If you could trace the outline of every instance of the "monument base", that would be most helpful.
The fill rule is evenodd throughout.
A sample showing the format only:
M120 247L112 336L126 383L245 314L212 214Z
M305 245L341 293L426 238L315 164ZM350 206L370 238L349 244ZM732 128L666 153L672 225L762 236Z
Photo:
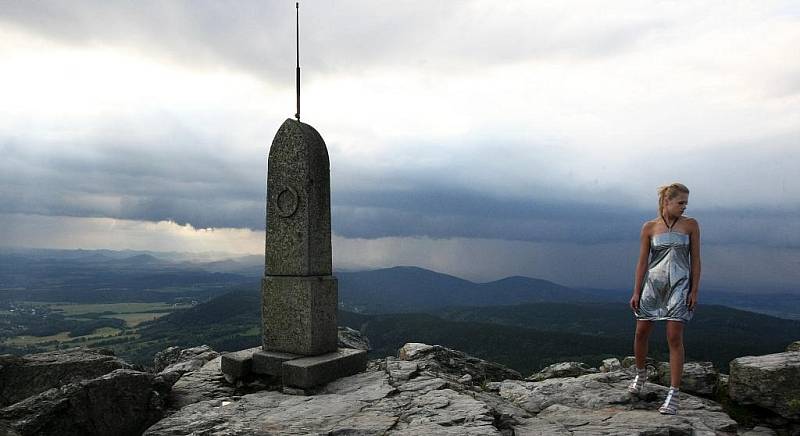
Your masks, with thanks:
M366 371L367 359L366 351L353 349L339 348L336 352L324 354L319 356L303 357L298 359L287 361L282 364L282 381L285 386L301 388L309 388L331 382L340 378Z
M231 353L227 353L222 356L222 371L229 382L234 382L243 375L251 373L258 375L280 377L283 386L291 388L308 389L325 384L343 377L357 374L366 370L367 360L367 353L363 350L344 348L339 348L335 352L312 356L302 356L286 353L262 350L248 353L243 351Z
M263 349L307 356L314 356L337 351L337 323L336 319L338 302L337 281L335 276L265 276L262 281Z

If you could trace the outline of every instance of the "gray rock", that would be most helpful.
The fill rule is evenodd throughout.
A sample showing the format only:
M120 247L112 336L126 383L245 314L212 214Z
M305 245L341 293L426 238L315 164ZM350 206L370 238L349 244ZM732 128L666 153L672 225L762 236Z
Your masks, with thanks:
M727 396L729 391L729 375L725 374L719 374L718 376L718 380L717 384L716 391L722 393Z
M643 397L631 397L626 388L632 377L629 371L616 371L534 382L511 380L484 383L487 389L476 391L458 380L465 376L475 377L479 365L472 361L473 357L441 347L415 344L404 348L400 355L409 360L390 358L370 364L367 372L338 380L319 389L315 395L289 395L279 392L267 391L203 401L188 406L152 426L145 435L172 435L327 434L334 435L551 435L706 434L736 434L736 423L713 401L682 393L680 416L663 416L657 413L667 389L657 385L648 385Z
M635 365L635 356L627 356L621 361L621 365L624 369L636 366ZM655 368L659 363L654 359L650 357L646 357L646 366L650 366Z
M114 356L113 351L100 348L70 348L70 349L20 356L0 355L0 407L9 405L52 388L84 380L92 379L111 372L117 369L132 368L129 364Z
M353 375L366 370L367 362L366 351L346 348L342 348L335 352L316 356L311 356L287 361L282 364L282 383L287 386L307 389L328 383L342 377Z
M256 347L248 349L232 352L223 353L221 356L221 371L226 380L230 383L234 383L238 380L250 376L252 371L254 354L261 351L261 347Z
M729 394L731 399L741 404L754 404L772 411L788 419L800 420L800 352L785 352L767 355L740 357L730 362Z
M148 427L162 417L168 386L161 378L151 374L125 369L119 369L97 378L64 385L58 388L54 388L0 410L0 419L5 420L20 435L35 435L39 436L56 435L61 436L78 435L82 436L101 435L138 435Z
M366 351L370 351L371 347L368 338L359 331L348 327L338 327L338 348L352 348Z
M158 374L171 384L172 384L184 374L188 372L198 370L209 361L214 359L220 355L208 346L205 345L181 350L177 347L170 347L159 353L154 357L155 368L161 367L167 364Z
M681 391L704 396L711 396L715 390L719 380L719 374L712 362L686 362L684 365L683 374L681 380ZM667 387L671 385L670 367L669 363L663 362L657 366L657 383Z
M437 373L449 375L457 380L466 374L470 375L475 382L479 384L492 381L500 381L508 379L519 379L523 378L518 372L496 363L483 360L466 354L460 351L450 349L437 345L430 346L426 344L407 343L398 352L401 360L416 362L420 370L425 370Z
M446 434L501 435L493 425L494 416L490 407L470 395L445 388L423 391L398 391L391 386L388 374L384 371L372 371L345 378L329 384L315 396L297 396L274 392L263 392L242 396L201 402L189 406L155 424L144 433L149 436L201 434L208 435L270 434L293 435L319 434L352 435L388 434L395 435Z
M174 384L168 398L168 407L171 409L180 409L194 403L202 401L227 397L233 395L235 391L235 387L226 381L221 371L221 356L208 362L200 369L186 373L179 378Z
M153 369L156 373L160 372L178 360L181 351L180 347L175 346L171 346L159 352L154 355Z
M621 362L616 358L610 358L608 359L604 359L599 370L602 372L606 372L615 371L623 368L622 367Z
M646 385L647 393L642 397L631 396L625 389L633 376L624 370L605 373L589 374L572 378L555 378L537 382L517 381L504 381L500 389L500 396L537 416L523 420L514 426L515 434L613 435L644 434L695 434L734 433L738 425L722 409L720 405L709 400L682 393L679 416L661 416L657 411L668 389L657 385Z
M742 436L777 436L777 433L773 430L767 427L757 426L749 430L745 430L739 433Z
M553 364L543 369L538 373L534 374L526 379L530 381L539 381L552 378L569 377L575 377L586 374L597 372L597 370L594 370L587 365L581 362L561 362L559 363Z
M786 347L786 352L800 351L800 341L796 341L794 342L793 342Z
M417 362L412 361L398 360L392 356L386 358L386 369L393 381L398 382L402 382L408 380L419 372L419 366Z

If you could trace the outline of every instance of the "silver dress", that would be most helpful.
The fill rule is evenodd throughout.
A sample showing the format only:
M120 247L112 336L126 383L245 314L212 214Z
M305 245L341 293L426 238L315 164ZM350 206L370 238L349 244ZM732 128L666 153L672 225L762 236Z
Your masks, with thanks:
M652 321L667 320L687 322L692 318L693 312L689 310L687 303L690 285L690 244L688 235L680 232L669 231L651 237L650 244L650 255L648 267L643 280L639 309L635 314L638 320L648 320Z

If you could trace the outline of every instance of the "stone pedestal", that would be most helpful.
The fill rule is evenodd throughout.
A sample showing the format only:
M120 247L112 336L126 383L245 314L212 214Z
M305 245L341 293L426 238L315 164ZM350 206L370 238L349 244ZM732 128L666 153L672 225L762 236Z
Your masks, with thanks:
M336 314L338 301L337 280L332 276L315 276L307 277L285 276L267 276L262 281L263 350L310 356L332 352L337 350L337 335Z
M337 280L332 274L330 203L330 174L328 153L322 137L312 126L287 118L276 134L269 151L267 183L267 223L265 259L265 275L262 281L262 305L263 345L262 350L248 357L241 352L223 356L223 371L228 379L235 380L251 371L256 374L281 378L285 387L307 389L366 370L366 351L338 348L337 310L338 306Z
M297 388L306 389L322 385L340 378L366 371L367 357L366 351L353 349L339 348L334 352L313 356L306 357L284 353L265 351L259 351L252 355L252 362L251 366L253 373L281 378L283 385Z

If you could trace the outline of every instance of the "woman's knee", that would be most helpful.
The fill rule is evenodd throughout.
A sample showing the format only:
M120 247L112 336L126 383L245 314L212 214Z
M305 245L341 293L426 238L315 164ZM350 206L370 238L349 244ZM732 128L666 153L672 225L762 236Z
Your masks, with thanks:
M682 332L667 332L667 339L668 345L672 348L683 347L683 336Z

